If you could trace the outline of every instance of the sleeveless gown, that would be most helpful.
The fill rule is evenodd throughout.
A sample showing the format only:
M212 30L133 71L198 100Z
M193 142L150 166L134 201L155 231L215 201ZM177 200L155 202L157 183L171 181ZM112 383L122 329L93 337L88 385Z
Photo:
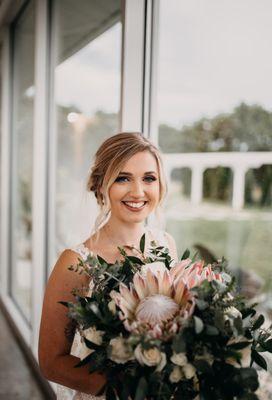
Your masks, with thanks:
M73 390L73 389L57 384L57 400L105 400L105 396L96 396ZM158 246L164 246L169 248L169 244L166 236L164 231L155 229L147 229L146 242L145 248L148 249L151 241L154 240L158 243ZM70 352L70 354L76 357L80 357L80 350L81 346L80 335L76 331ZM83 260L86 260L87 256L90 254L90 250L83 244L79 244L79 245L71 249L80 255ZM174 258L174 255L171 256Z

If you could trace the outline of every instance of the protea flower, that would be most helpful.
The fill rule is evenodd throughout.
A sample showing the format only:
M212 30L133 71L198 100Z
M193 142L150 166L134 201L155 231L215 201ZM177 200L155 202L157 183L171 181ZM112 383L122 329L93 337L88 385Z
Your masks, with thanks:
M182 321L186 319L192 314L194 307L194 298L190 291L191 288L202 283L206 279L210 280L217 279L222 280L221 275L213 272L210 265L204 267L204 261L192 263L191 259L186 259L178 263L168 271L163 262L159 262L143 265L141 272L136 273L129 288L121 282L119 288L119 292L112 291L111 296L120 309L119 316L124 322L124 326L128 331L138 333L144 331L148 331L154 338L159 338L166 334L175 334L178 330Z
M132 283L129 288L121 282L119 289L119 293L115 291L111 291L111 296L122 311L118 314L124 322L124 326L128 331L141 332L143 329L149 331L153 337L161 337L163 333L174 334L178 329L178 321L182 318L186 318L193 312L194 300L191 294L184 278L184 273L178 273L177 269L173 268L168 270L162 262L151 263L144 265L142 271L135 274ZM189 264L192 260L186 260L181 263L183 267Z
M222 282L222 276L218 273L212 271L211 263L204 267L204 260L198 261L188 266L191 262L191 259L186 259L175 265L171 270L171 274L177 277L182 276L187 285L189 289L193 288L194 286L198 286L205 280L211 281L214 280L218 280Z

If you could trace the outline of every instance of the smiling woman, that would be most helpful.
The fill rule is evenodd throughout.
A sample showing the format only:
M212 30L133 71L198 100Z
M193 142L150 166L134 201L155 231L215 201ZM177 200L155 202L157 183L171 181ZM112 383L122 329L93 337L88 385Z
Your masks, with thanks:
M111 137L104 141L97 151L87 184L87 189L95 194L100 210L93 230L89 238L84 242L72 249L66 249L60 256L49 279L45 294L40 332L39 353L40 366L43 373L49 380L58 383L58 399L95 399L94 395L102 391L106 381L105 376L97 373L89 374L88 369L82 368L78 369L74 368L80 357L80 343L76 334L72 343L63 333L67 327L68 321L64 307L57 303L61 299L68 301L73 301L72 289L84 286L87 291L92 283L84 275L72 274L68 268L77 262L79 256L84 260L89 253L97 254L110 263L120 260L121 256L118 247L125 247L128 254L133 255L139 246L141 236L146 233L145 250L146 255L151 241L156 240L158 244L169 248L172 260L177 261L176 247L173 238L165 232L151 229L145 224L147 217L158 210L162 203L166 193L166 185L160 153L156 147L140 133L121 133Z

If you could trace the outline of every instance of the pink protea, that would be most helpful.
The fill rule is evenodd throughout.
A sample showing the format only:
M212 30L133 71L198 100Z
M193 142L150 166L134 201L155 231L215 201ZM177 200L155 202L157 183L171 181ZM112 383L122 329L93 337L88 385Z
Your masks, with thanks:
M222 281L222 277L219 273L215 273L212 271L211 264L208 264L206 267L203 260L195 262L191 264L191 259L186 259L177 264L170 270L170 274L174 277L178 277L182 276L188 287L190 289L201 284L205 280L211 281L216 280Z
M167 325L167 333L175 333L178 329L176 320L191 315L194 307L193 295L191 294L181 271L179 274L174 269L168 270L161 262L160 268L156 268L152 269L152 264L145 265L144 273L138 272L134 275L133 284L130 284L130 288L121 283L119 287L119 292L111 291L111 297L119 307L121 311L119 315L120 319L124 321L124 326L128 331L139 332L143 330L147 331L155 338L161 337Z

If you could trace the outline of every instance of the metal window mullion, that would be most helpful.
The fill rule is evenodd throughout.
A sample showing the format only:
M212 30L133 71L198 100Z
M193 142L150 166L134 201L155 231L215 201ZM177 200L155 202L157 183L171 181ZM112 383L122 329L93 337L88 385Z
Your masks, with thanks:
M38 342L40 319L41 314L44 290L46 263L46 221L47 177L47 162L48 146L47 142L48 126L47 120L48 114L47 66L48 52L48 2L43 0L37 0L36 4L35 23L35 91L34 113L33 146L33 173L32 210L33 220L32 243L32 282L31 286L32 290L31 314L32 318L32 350L36 359L38 356Z

